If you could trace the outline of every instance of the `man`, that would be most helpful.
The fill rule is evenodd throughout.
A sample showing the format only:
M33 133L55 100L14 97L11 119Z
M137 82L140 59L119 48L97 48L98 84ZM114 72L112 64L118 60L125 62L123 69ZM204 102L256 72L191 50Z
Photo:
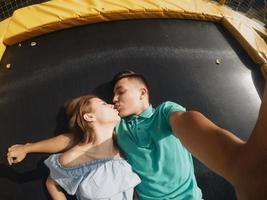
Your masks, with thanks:
M264 119L266 119L267 113L267 90L266 86L258 121L249 141L245 143L231 133L215 125L200 113L195 111L187 111L181 106L172 102L165 102L155 109L149 104L149 91L148 86L143 76L130 71L119 74L114 79L114 96L113 101L122 119L120 123L116 128L118 144L125 152L128 160L134 169L139 175L142 181L137 187L137 191L140 199L148 200L165 199L201 199L201 191L197 186L193 170L192 158L187 149L210 168L230 181L235 187L238 198L243 199L262 199L267 196L267 182L263 175L267 173L267 137L265 133L267 129ZM30 152L45 152L49 153L61 151L72 146L75 142L72 134L64 134L53 138L32 144L14 146L9 148L8 159L10 164L20 162Z

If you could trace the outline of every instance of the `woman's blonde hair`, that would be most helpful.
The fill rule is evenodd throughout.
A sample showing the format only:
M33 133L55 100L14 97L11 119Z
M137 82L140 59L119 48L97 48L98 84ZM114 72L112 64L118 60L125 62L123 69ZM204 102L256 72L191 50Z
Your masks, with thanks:
M96 136L97 135L93 134L92 128L88 122L83 118L84 114L89 113L92 111L91 106L91 100L94 98L98 98L94 95L85 95L83 96L77 97L66 102L64 106L65 108L66 114L68 118L68 124L71 132L74 132L79 138L79 140L81 140L86 143L94 143L96 140Z

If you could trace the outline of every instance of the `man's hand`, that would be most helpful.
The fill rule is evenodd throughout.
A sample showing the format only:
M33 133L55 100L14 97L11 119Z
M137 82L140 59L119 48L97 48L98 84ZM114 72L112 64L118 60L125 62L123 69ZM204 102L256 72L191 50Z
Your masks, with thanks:
M21 162L26 156L28 152L27 153L26 146L30 144L28 143L24 145L20 144L18 144L12 145L9 149L8 147L7 160L9 164L10 165L15 164Z

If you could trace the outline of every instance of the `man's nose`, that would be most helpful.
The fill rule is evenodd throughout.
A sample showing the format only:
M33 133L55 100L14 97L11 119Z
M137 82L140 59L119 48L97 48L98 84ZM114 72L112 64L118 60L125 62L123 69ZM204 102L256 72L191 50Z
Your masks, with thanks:
M113 103L115 104L118 100L117 94L116 96L115 94L112 100Z

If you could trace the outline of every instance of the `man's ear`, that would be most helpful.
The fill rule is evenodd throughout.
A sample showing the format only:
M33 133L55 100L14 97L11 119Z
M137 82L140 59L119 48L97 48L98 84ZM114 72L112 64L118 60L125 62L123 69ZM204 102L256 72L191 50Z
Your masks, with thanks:
M83 119L88 122L92 122L96 121L95 116L94 115L89 113L85 113L83 116Z
M143 87L141 88L140 89L141 93L140 98L141 99L145 98L148 94L147 88Z

